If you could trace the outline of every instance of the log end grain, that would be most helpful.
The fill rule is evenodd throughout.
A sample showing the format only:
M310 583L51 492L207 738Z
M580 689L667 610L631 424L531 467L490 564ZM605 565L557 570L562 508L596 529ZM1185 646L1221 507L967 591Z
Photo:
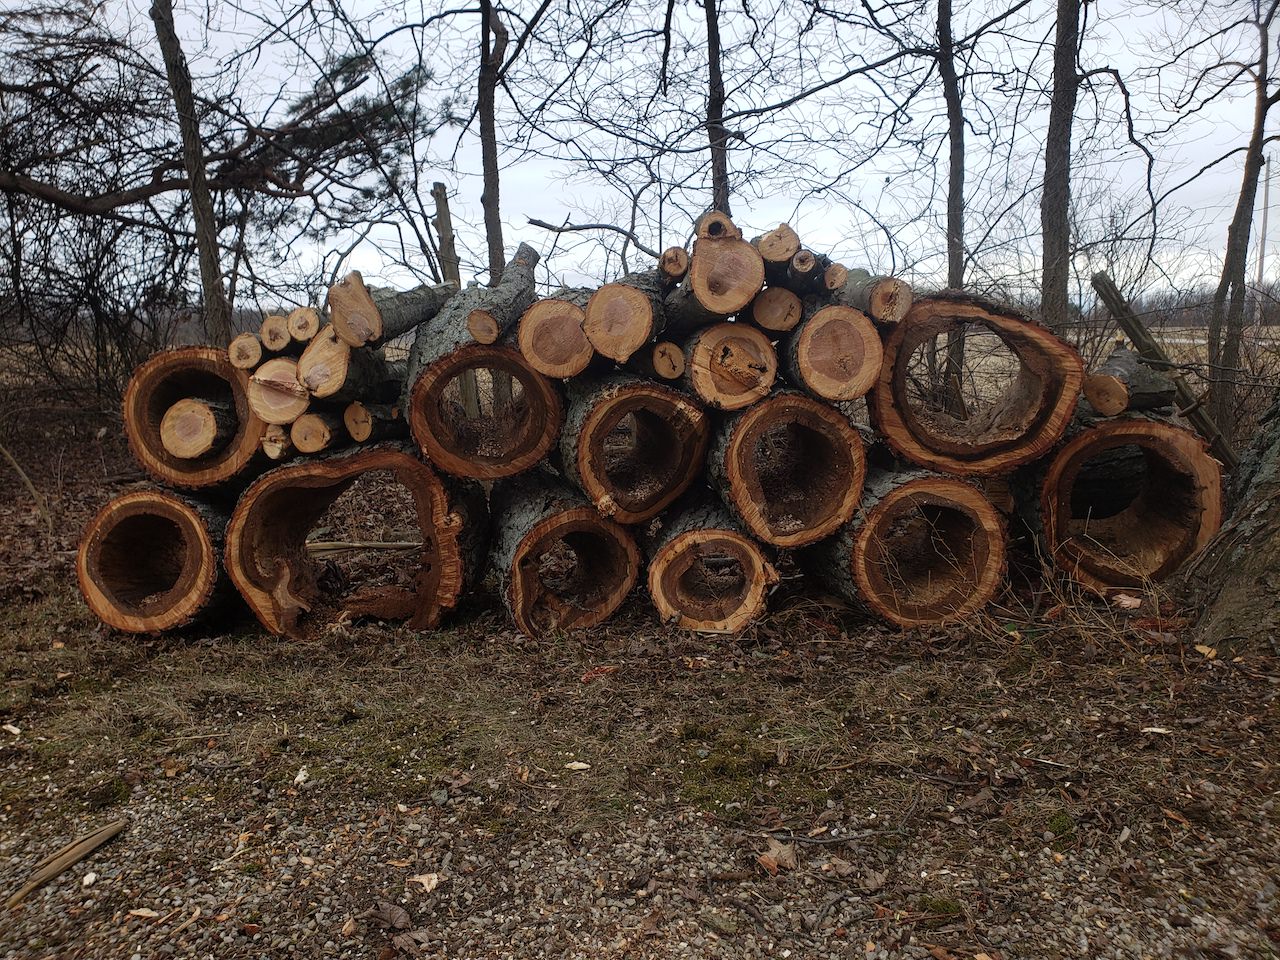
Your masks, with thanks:
M292 337L289 330L288 318L284 315L273 314L265 316L260 327L259 335L262 343L267 350L274 353L288 348L292 342Z
M235 433L238 421L229 404L189 396L175 402L164 415L160 425L161 442L166 451L178 459L195 460L210 455L225 447Z
M269 360L260 366L249 379L247 390L248 402L257 417L267 424L288 425L308 409L311 395L299 379L297 362L289 358L280 357Z
M664 250L659 260L658 269L665 283L672 285L680 282L688 272L690 261L689 253L682 247L674 246Z
M654 336L656 323L655 306L647 293L631 285L623 283L610 283L602 286L592 295L586 306L583 327L584 334L596 352L620 363L624 362Z
M787 264L800 249L801 243L799 236L789 224L784 223L752 241L767 264Z
M567 300L549 298L538 301L526 310L519 321L518 342L521 353L533 368L543 375L557 379L566 379L582 373L592 361L594 349L584 330L585 312L580 306Z
M353 271L342 280L330 287L328 297L330 324L342 340L350 346L357 347L380 340L383 333L383 319L359 272Z
M333 396L343 388L346 382L351 362L352 347L338 336L336 329L330 324L318 333L307 346L297 362L296 378L309 394L318 398Z
M256 333L248 332L239 335L233 338L228 348L229 359L232 365L238 369L251 370L260 363L263 355L262 343Z
M709 633L736 634L763 614L769 589L778 578L757 544L737 530L713 528L685 531L667 542L651 557L647 577L649 591L660 620L685 629Z
M709 405L724 410L737 410L746 407L768 395L777 374L777 356L772 344L759 329L743 323L721 323L698 330L685 345L685 381L692 392Z
M832 305L820 309L804 322L793 342L788 347L789 369L803 387L822 399L834 402L849 401L865 395L875 383L881 372L883 349L879 335L869 318L851 307Z
M319 312L312 307L299 307L290 312L287 318L287 327L292 338L295 342L302 343L308 342L320 331L322 324Z
M687 280L698 303L711 314L726 317L737 313L747 306L762 288L764 281L764 262L758 250L748 242L741 239L735 227L733 236L726 230L722 233L713 232L716 221L712 221L710 234L695 243Z
M796 327L802 318L803 306L801 299L793 292L781 286L772 286L763 290L753 299L747 311L749 320L765 330L776 333L788 332Z
M1128 409L1130 400L1128 386L1116 376L1104 374L1091 374L1085 379L1083 387L1084 397L1095 411L1103 416L1109 417L1118 415Z
M502 326L492 313L486 310L477 309L472 311L467 315L466 324L468 331L475 342L483 344L493 344L501 337L503 330Z

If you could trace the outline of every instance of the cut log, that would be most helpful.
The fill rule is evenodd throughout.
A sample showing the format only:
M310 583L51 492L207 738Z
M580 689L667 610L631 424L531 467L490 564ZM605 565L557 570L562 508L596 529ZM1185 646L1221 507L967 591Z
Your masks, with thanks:
M343 419L347 433L356 443L368 443L397 438L407 434L408 428L398 406L389 404L379 404L355 401L347 406L344 412Z
M287 349L293 344L293 339L289 329L288 319L285 315L269 314L263 320L261 324L259 334L261 342L266 350L273 353L278 353Z
M766 280L772 285L782 284L787 276L791 260L801 249L800 237L790 225L783 223L767 233L754 239L752 243L760 253L763 261Z
M291 423L310 406L310 395L307 389L298 379L298 362L290 358L276 357L259 366L248 382L248 402L254 414L267 424L287 425Z
M518 342L521 353L537 373L556 379L564 379L579 375L588 368L594 356L594 349L584 330L585 308L592 291L582 290L559 291L554 297L539 300L527 309L519 321Z
M156 354L136 369L126 389L123 404L124 427L133 456L144 470L162 483L181 488L192 489L222 484L265 464L257 455L266 424L251 411L246 373L232 366L226 351L208 347L187 347ZM166 413L179 401L190 398L224 404L234 413L237 423L234 433L221 448L194 459L173 456L165 447L160 428Z
M262 441L262 449L264 454L273 461L283 461L295 453L289 427L284 425L271 424L266 427Z
M816 293L821 287L825 268L813 252L806 249L802 249L794 255L789 263L785 283L786 287L801 296L808 296Z
M631 376L618 374L571 383L564 427L560 436L561 463L567 478L580 488L603 515L625 524L640 523L651 519L683 493L702 471L709 434L709 421L703 410L687 396L675 390Z
M660 519L658 533L645 543L649 557L648 588L661 622L700 632L735 634L765 614L768 591L779 578L759 547L744 532L740 523L718 502L697 499L681 503Z
M655 271L629 275L616 282L603 285L591 297L586 306L583 330L594 349L604 356L621 363L661 332L664 326L663 301L664 285L662 275Z
M124 494L107 503L92 517L81 539L77 556L77 577L82 594L93 613L110 627L132 633L158 632L184 626L218 602L220 581L219 553L227 517L210 506L163 490L140 490Z
M536 472L498 486L493 493L495 508L495 540L492 563L502 597L518 629L527 636L535 638L557 631L592 628L611 616L634 586L640 566L639 549L625 528L601 516L593 505L544 473Z
M832 294L844 288L848 280L849 270L843 264L831 263L824 270L822 287L826 293Z
M186 397L179 400L164 414L160 426L161 443L167 452L180 459L195 460L217 452L225 448L235 435L239 424L234 408L229 402Z
M707 404L721 410L738 410L758 401L769 393L777 374L777 355L768 338L757 328L743 323L720 323L699 330L686 342L684 350L685 367L681 385Z
M841 305L820 306L815 304L781 346L780 351L785 373L790 382L818 398L832 402L845 402L863 396L872 388L881 372L883 349L879 335L869 318L860 311Z
M832 290L832 301L863 311L874 320L884 323L898 323L907 315L913 304L913 291L909 284L897 278L871 275L868 271L861 269L847 270L844 284Z
M228 348L229 359L232 365L238 369L251 370L261 362L264 353L262 344L257 334L249 331L233 338Z
M1058 441L1069 425L1083 383L1083 367L1077 351L1050 332L1009 308L957 293L916 301L907 316L890 330L884 344L884 362L868 401L873 424L898 455L925 468L966 476L1002 474L1045 455ZM1005 392L980 410L970 410L966 419L944 410L928 408L910 394L908 374L913 354L938 337L963 328L967 323L994 333L1019 362L1016 377Z
M690 257L688 253L683 247L673 246L664 251L659 261L658 270L662 277L664 283L669 286L673 286L681 281L687 273L690 265Z
M319 453L339 444L347 435L343 422L337 415L326 411L311 411L301 415L291 424L290 435L293 446L299 453L310 454Z
M674 381L679 380L685 372L685 360L683 348L678 344L671 341L659 341L636 351L627 362L626 367L644 378Z
M233 582L266 630L277 635L299 635L303 615L326 600L320 581L321 567L307 554L306 536L328 509L363 473L388 470L411 496L422 547L404 558L412 564L407 583L363 588L343 598L334 598L347 613L390 620L406 618L414 630L436 627L444 611L451 610L479 570L467 568L478 559L487 522L483 512L483 497L475 486L449 485L401 445L387 444L292 463L265 474L242 494L227 529L225 564Z
M329 288L328 299L330 324L339 338L351 347L375 346L404 334L437 315L449 299L457 293L457 286L451 282L433 286L427 285L404 291L366 286L360 273L354 270L341 281Z
M297 379L314 398L348 402L355 399L391 400L399 393L400 385L389 372L381 353L370 349L353 348L340 338L330 324L322 329L307 346L297 364Z
M1173 404L1177 396L1176 386L1168 376L1143 362L1139 354L1127 348L1118 348L1084 381L1083 392L1091 407L1102 416L1115 416L1127 410L1152 410L1168 408Z
M306 343L316 336L322 325L320 314L312 307L299 307L291 311L287 318L287 326L293 341L300 343Z
M699 222L689 270L683 282L666 297L662 306L668 330L685 332L727 319L745 308L760 291L764 281L764 263L760 253L752 244L742 239L741 232L725 214L714 211L705 215Z
M803 305L799 296L782 286L772 286L765 289L758 294L737 319L750 322L769 332L776 333L784 333L793 329L801 320L803 313Z
M867 461L857 429L837 410L795 391L780 391L740 413L727 418L717 427L708 454L708 478L754 537L779 547L799 547L827 537L852 517L860 499Z
M431 361L415 382L407 407L410 432L428 459L448 474L476 479L493 479L515 475L533 467L553 448L560 431L563 413L561 398L549 379L534 370L515 347L505 344L485 345L472 343ZM479 374L482 383L492 383L495 374L507 374L512 380L511 400L505 404L494 404L491 389L482 389L482 407L477 417L468 417L462 403L459 380L468 371Z
M878 470L868 475L859 516L831 538L806 552L805 565L819 580L850 601L866 605L871 611L901 628L928 627L969 617L989 604L1004 580L1007 535L1000 514L975 486L966 481L916 470L897 473Z
M1072 425L1072 436L1048 461L1029 468L1014 486L1019 513L1039 535L1044 556L1079 583L1099 593L1142 587L1166 579L1210 540L1223 522L1222 469L1198 435L1168 421L1137 415L1128 415L1102 421L1079 416Z

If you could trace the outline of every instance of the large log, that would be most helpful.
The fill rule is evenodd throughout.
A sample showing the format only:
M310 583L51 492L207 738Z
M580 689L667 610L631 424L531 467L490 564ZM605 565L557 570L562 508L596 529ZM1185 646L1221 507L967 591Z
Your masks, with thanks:
M1117 349L1092 373L1086 377L1083 387L1084 396L1094 410L1104 416L1115 416L1128 410L1154 410L1169 408L1177 398L1176 385L1168 376L1143 362L1139 354L1132 350L1122 347Z
M898 278L873 275L863 269L847 269L843 283L831 291L831 301L860 310L877 321L888 324L898 323L908 315L913 303L913 292L910 285Z
M406 619L415 630L436 627L444 611L451 609L479 571L474 567L481 553L486 522L482 495L477 486L448 484L401 445L387 444L289 464L263 475L242 494L227 528L225 564L230 577L265 629L276 635L298 635L304 614L322 604L339 607L352 615L365 615L385 619ZM421 547L405 557L411 564L407 583L364 588L347 597L326 597L320 582L321 567L307 554L306 537L328 508L364 474L388 470L411 496Z
M502 597L519 631L534 638L556 631L589 628L606 620L618 607L635 584L640 566L639 550L627 529L600 515L594 506L544 473L538 472L498 485L493 492L495 516L492 564Z
M314 398L348 402L359 399L383 401L392 399L398 395L401 385L390 372L381 353L367 348L353 348L340 338L332 325L328 325L319 332L306 347L297 363L297 379Z
M992 600L1004 580L1007 535L1000 514L971 482L917 470L899 473L877 470L868 475L858 516L829 539L806 551L805 562L809 571L832 590L902 628L927 627L962 619L982 609Z
M744 411L724 419L716 429L708 454L708 474L712 484L754 537L780 547L801 547L826 537L851 518L859 503L866 466L865 452L857 431L838 410L795 391L779 391Z
M310 406L310 393L298 379L298 362L288 357L276 357L264 363L256 369L248 381L247 400L253 414L267 424L282 425L290 424Z
M689 270L682 283L664 299L663 310L668 330L684 332L725 320L745 308L761 289L764 281L764 262L759 251L750 243L742 239L741 232L726 215L713 210L699 220Z
M767 233L754 239L752 243L761 255L767 282L772 285L781 285L786 279L791 261L801 248L801 242L799 236L789 224L783 223Z
M123 494L103 506L87 524L77 552L77 579L86 603L97 617L113 628L132 633L158 632L184 626L216 605L224 592L219 558L227 516L210 505L163 490L139 490Z
M780 349L784 370L791 383L818 398L832 402L846 402L865 395L875 383L880 373L883 357L883 349L879 335L869 318L860 311L841 305L823 305L810 304L805 317L785 340Z
M709 406L724 410L737 410L749 406L768 394L775 380L777 371L777 355L767 336L755 327L742 323L718 323L697 331L686 341L684 349L684 370L680 381L683 387Z
M353 270L342 280L330 287L328 297L330 323L339 338L351 347L374 346L397 337L432 319L457 292L457 286L450 282L437 285L425 285L405 291L366 286L360 273Z
M602 514L624 524L642 523L652 518L683 493L702 471L709 434L709 421L703 410L686 395L667 387L622 374L571 382L567 410L560 438L561 463L567 478L581 489Z
M629 274L618 281L601 286L590 298L585 308L583 332L596 352L621 364L664 329L663 297L667 287L664 276L658 270Z
M884 343L884 360L876 383L867 400L873 424L898 455L928 469L969 476L1007 473L1046 454L1065 433L1078 400L1083 379L1083 366L1076 350L1047 330L1011 309L959 293L917 300L905 318L891 329ZM964 328L967 323L994 332L1019 362L1015 380L1002 396L964 419L945 410L925 408L910 394L908 373L913 353L938 337Z
M680 502L658 521L658 531L644 543L649 558L648 589L661 622L700 632L734 634L764 615L768 593L779 577L757 544L748 537L739 522L717 501L696 498Z
M1019 513L1038 536L1044 556L1073 579L1098 593L1137 588L1166 579L1209 542L1222 523L1223 510L1221 465L1209 453L1206 443L1193 432L1164 419L1133 414L1097 421L1082 415L1073 422L1069 439L1047 460L1018 475L1014 488Z
M123 403L124 427L133 456L144 470L162 483L181 488L194 489L225 483L264 464L256 457L266 424L251 412L246 374L232 366L226 351L208 347L187 347L158 353L137 367L126 388ZM195 458L176 456L167 450L160 430L165 416L176 403L190 398L226 405L236 419L235 431L224 445Z
M522 355L537 372L555 379L566 379L580 374L588 368L594 357L594 349L584 330L585 309L593 291L582 289L563 289L551 297L538 300L525 311L519 321L518 344Z

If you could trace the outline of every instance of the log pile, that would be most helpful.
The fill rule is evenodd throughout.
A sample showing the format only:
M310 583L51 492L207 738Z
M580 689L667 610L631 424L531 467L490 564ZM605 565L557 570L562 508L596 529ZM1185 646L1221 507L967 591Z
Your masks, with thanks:
M272 314L223 349L188 348L160 353L137 369L124 398L124 424L134 456L161 487L129 492L103 507L84 534L77 565L81 587L93 612L119 630L146 632L183 627L237 592L267 631L291 636L336 618L368 616L431 629L487 576L518 630L531 636L600 625L642 581L662 623L699 631L738 633L765 614L780 556L792 550L808 580L900 628L931 627L975 615L995 599L1004 584L1011 531L1029 531L1047 561L1091 590L1103 593L1165 578L1203 546L1221 521L1221 471L1199 438L1178 423L1168 382L1129 351L1118 351L1088 378L1076 350L1014 309L953 291L916 299L906 281L835 263L784 224L750 241L726 215L712 211L697 223L692 250L668 248L654 267L597 287L535 292L538 252L522 244L494 286L429 285L402 292L369 285L355 272L329 289L326 308ZM408 501L395 536L378 544L319 539L328 510L355 497L360 516L381 517L389 484L401 487ZM963 332L971 343L1004 350L1004 365L938 366L937 343ZM329 559L364 549L395 557L394 575L375 578ZM412 336L407 364L387 359L385 344Z

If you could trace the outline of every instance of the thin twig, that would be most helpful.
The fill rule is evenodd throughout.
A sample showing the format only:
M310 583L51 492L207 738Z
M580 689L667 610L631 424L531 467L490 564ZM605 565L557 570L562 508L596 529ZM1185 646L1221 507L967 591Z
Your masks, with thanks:
M37 508L45 520L50 541L54 538L54 526L52 517L49 511L44 497L39 493L28 475L16 459L4 445L0 443L0 452L17 473L31 495Z
M660 259L660 253L653 249L643 244L633 232L617 225L601 223L583 224L571 224L555 225L538 219L528 218L527 223L556 233L579 232L597 230L612 231L628 238L638 250L656 259Z

